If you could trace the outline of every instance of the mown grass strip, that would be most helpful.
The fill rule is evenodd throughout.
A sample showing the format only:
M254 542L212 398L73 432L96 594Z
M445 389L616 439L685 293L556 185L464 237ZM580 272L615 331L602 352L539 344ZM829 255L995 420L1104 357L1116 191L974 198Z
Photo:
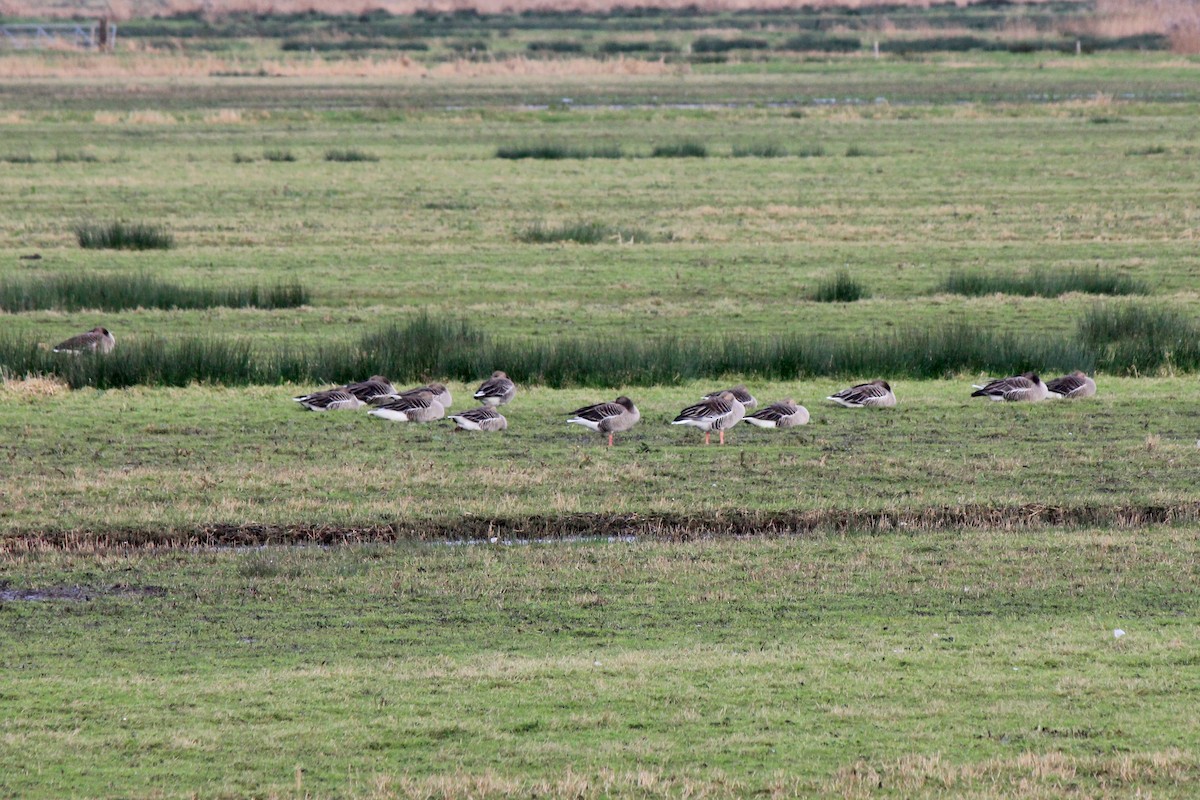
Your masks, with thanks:
M33 276L17 276L0 280L0 310L14 313L37 310L77 311L87 309L114 311L137 308L198 309L221 307L277 309L303 306L311 300L308 290L298 282L282 283L273 286L223 287L184 286L144 274L107 274L87 273L79 274L57 273Z
M99 223L89 222L77 224L74 230L79 246L85 249L150 250L161 249L172 249L175 245L174 236L161 225L150 223L116 221L108 223Z
M1058 297L1069 292L1103 295L1143 295L1149 293L1149 289L1143 282L1114 270L1096 267L1092 269L1079 269L1059 270L1037 269L1024 273L1009 273L974 271L952 271L939 285L937 291L970 296L1001 294L1025 296Z

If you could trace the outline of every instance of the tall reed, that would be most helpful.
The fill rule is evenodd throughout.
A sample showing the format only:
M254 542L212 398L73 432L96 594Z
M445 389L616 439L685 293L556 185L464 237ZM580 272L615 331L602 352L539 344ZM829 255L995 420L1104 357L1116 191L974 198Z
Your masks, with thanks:
M1149 294L1148 288L1143 282L1117 271L1096 267L1064 270L1035 269L1025 273L992 273L977 271L953 271L938 285L938 291L971 296L979 296L997 293L1026 296L1056 297L1069 292L1108 295Z
M14 312L51 309L69 311L88 309L115 311L137 308L194 309L221 307L291 308L307 304L310 299L308 290L295 281L269 286L228 287L184 286L143 274L53 273L31 276L19 276L0 279L0 310Z

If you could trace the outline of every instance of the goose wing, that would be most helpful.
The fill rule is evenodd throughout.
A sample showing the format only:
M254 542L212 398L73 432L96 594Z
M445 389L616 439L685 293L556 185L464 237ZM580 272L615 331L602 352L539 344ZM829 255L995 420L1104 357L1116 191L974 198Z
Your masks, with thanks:
M718 396L703 400L682 410L673 422L683 422L719 419L732 413L733 409L732 403Z
M53 352L76 352L86 350L96 350L104 336L96 331L89 331L84 333L74 336L60 343L53 348Z
M773 422L777 424L787 417L790 417L798 411L798 407L794 405L783 402L778 402L767 406L753 414L747 415L751 418Z
M388 382L375 379L368 380L352 383L345 386L343 390L349 392L363 402L368 402L377 398L394 394L396 389Z
M1054 379L1046 383L1048 392L1063 397L1070 397L1082 393L1088 385L1088 380L1086 376L1082 376L1071 374Z
M571 413L572 417L595 423L600 423L607 419L620 416L626 412L625 408L615 402L606 402L580 408Z

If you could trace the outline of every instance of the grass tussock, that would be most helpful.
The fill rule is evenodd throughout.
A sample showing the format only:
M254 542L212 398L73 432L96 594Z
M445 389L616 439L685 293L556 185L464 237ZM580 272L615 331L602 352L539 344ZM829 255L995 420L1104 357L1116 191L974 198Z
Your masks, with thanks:
M264 159L271 162L294 162L298 159L290 149L273 148L264 150L263 155Z
M750 144L735 144L732 148L732 156L736 158L750 157L755 158L777 158L789 156L787 149L778 143L752 143Z
M1144 283L1117 271L1097 267L1092 269L1051 270L1036 269L1026 273L1013 274L955 271L946 276L937 289L942 292L971 296L981 296L993 294L1005 294L1023 296L1057 297L1072 292L1101 295L1144 295L1150 292Z
M87 249L149 250L174 248L175 244L174 236L161 225L147 223L115 221L110 223L79 223L74 230L79 246Z
M538 244L573 242L579 244L598 244L602 243L627 244L641 244L653 242L654 238L647 232L639 228L618 227L595 221L582 221L564 224L556 227L548 226L539 221L517 233L517 240L527 243Z
M1126 156L1143 156L1162 155L1168 153L1168 149L1162 145L1150 145L1126 150Z
M655 158L703 158L708 156L708 148L704 143L692 140L657 145L653 148L651 156Z
M495 158L512 160L531 159L545 160L590 159L617 159L623 156L620 145L605 145L582 147L558 143L538 143L540 144L500 146L495 153Z
M854 302L870 297L870 292L866 287L851 276L848 270L839 270L834 276L821 282L815 290L810 294L809 299L818 302Z
M1200 325L1175 311L1143 305L1115 305L1100 304L1087 311L1077 325L1077 338L1096 353L1096 362L1099 367L1110 371L1133 375L1180 371L1192 372L1200 368Z
M198 309L219 307L276 309L297 307L309 303L309 291L297 282L281 283L274 286L226 287L184 286L143 274L123 275L60 273L43 275L12 277L0 280L0 310L13 313L37 310L77 311L87 309L114 311L139 308Z
M380 160L379 156L354 148L346 148L342 149L330 149L325 152L324 157L326 161L335 162L376 162Z

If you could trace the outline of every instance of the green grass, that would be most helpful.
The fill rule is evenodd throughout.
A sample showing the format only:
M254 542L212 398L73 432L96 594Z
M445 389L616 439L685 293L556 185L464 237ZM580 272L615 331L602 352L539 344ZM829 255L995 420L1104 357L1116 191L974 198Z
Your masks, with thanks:
M622 152L619 145L606 145L581 147L560 143L547 142L543 143L524 145L520 144L497 147L496 158L512 160L529 159L551 160L574 159L589 159L593 158L608 159L622 158Z
M839 270L833 276L822 281L809 297L815 302L838 302L843 303L859 301L870 297L871 293L863 284L852 277L848 270Z
M937 291L972 296L978 296L996 293L1026 296L1056 297L1073 292L1103 295L1139 295L1150 294L1145 283L1118 271L1096 267L1091 269L1050 270L1035 269L1027 273L1007 274L990 271L956 271L949 273L939 286Z
M656 158L705 158L708 154L708 146L702 142L691 140L660 144L653 147L651 157Z
M326 161L337 162L376 162L380 160L379 156L354 148L334 148L326 151L324 157Z
M77 224L74 230L79 246L85 249L146 250L166 250L175 247L175 237L162 225L149 223L116 221L109 223L98 223L90 222Z
M297 158L293 152L289 149L271 148L263 151L263 159L270 162L296 162Z
M0 279L0 310L14 313L35 310L50 309L66 311L95 310L116 311L139 308L182 309L205 309L217 307L279 309L306 305L311 299L308 291L298 283L280 284L270 287L253 286L228 288L185 286L162 280L145 273L125 274L103 274L48 273L34 276L23 276Z
M652 240L651 236L643 230L636 228L619 227L595 221L582 221L554 226L549 226L539 221L519 231L517 235L518 240L525 243L542 244L568 242L591 245L603 243L646 243Z
M741 158L745 157L766 158L781 158L789 155L788 150L780 144L774 143L753 143L749 144L736 144L731 148L733 157Z

